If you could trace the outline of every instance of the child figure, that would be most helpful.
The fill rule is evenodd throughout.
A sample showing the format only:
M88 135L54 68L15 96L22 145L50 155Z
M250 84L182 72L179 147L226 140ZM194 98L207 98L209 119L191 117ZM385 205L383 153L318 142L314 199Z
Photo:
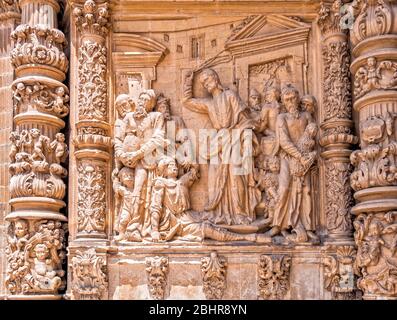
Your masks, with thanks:
M51 142L50 147L55 153L56 163L59 164L64 161L68 154L68 148L65 142L65 135L62 133L57 133L55 136L55 140Z
M31 156L33 162L34 161L42 161L42 162L46 161L46 158L43 152L44 148L44 143L47 142L48 138L44 136L42 136L40 130L36 128L31 128L30 133L32 140L33 152Z
M133 241L140 241L142 240L139 228L140 225L139 216L135 217L131 217L132 212L135 201L140 201L140 199L134 196L133 192L134 188L134 184L135 178L134 169L127 167L123 167L118 173L117 178L115 179L113 187L120 204L118 211L118 224L117 222L119 235L114 238L118 241L124 240Z
M69 101L69 96L65 94L65 90L63 87L59 87L55 89L55 94L53 95L54 99L54 105L53 109L55 113L57 113L60 117L64 117L68 114L69 110L67 106L65 106L65 103Z

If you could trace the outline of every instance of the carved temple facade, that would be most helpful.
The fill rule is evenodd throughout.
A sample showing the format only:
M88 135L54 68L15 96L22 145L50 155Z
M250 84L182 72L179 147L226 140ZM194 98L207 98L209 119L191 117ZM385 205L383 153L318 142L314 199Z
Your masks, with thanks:
M0 299L80 299L85 300L162 299L397 299L397 0L318 1L314 0L225 1L51 0L0 0Z

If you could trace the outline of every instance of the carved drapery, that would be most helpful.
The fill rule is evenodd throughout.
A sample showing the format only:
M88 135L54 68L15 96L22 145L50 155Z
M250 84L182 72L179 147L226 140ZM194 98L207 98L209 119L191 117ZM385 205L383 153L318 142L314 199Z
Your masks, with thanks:
M354 82L354 108L357 113L357 126L360 137L360 149L355 151L351 155L351 162L354 166L354 170L351 176L351 185L355 192L356 205L351 210L356 216L354 223L355 231L354 237L357 246L356 271L359 277L357 284L358 288L363 291L363 299L397 299L396 272L397 268L396 241L396 215L397 203L396 198L397 192L396 169L396 139L395 124L397 111L395 102L397 95L394 76L397 59L397 51L395 45L397 41L395 19L397 8L395 1L371 1L358 2L353 4L354 22L350 35L353 59L350 68Z
M350 59L349 45L346 30L342 29L340 23L342 2L337 0L330 4L322 4L319 14L318 23L322 33L323 95L323 103L324 117L321 125L322 131L320 143L324 150L321 155L325 160L325 199L326 223L328 234L327 242L336 243L347 243L352 242L352 221L350 211L353 204L352 191L350 187L349 178L352 170L349 161L350 147L358 141L352 130L353 125L352 118L352 105L350 87L350 73L349 69Z
M109 196L107 188L108 184L110 165L110 157L109 150L111 145L108 104L107 82L108 78L107 49L107 36L109 29L109 12L107 2L87 0L88 1L72 3L72 14L77 30L76 36L78 47L76 64L77 74L77 100L76 104L74 130L75 165L77 176L77 193L75 193L77 202L76 233L76 238L106 239L108 220L107 213L109 209L109 204L107 200Z
M59 212L65 205L64 200L66 188L63 180L67 175L65 164L69 153L64 134L60 132L66 124L62 119L69 113L68 96L68 89L63 83L68 66L68 61L63 51L67 43L64 35L57 27L57 15L60 10L59 4L55 1L49 0L40 2L20 1L22 21L11 35L14 45L10 55L16 78L12 85L14 104L14 130L10 136L11 145L9 155L10 191L12 211L5 217L9 221L8 244L6 249L7 259L6 286L11 298L23 297L52 299L60 297L59 292L65 288L65 273L63 266L66 255L65 249L66 217ZM5 1L10 6L15 6L17 2ZM42 19L41 12L47 12L46 19Z

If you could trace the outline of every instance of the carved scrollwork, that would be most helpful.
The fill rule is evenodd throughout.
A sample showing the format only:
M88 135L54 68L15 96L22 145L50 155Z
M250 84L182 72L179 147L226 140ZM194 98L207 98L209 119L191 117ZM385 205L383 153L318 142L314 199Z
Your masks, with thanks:
M336 255L330 255L326 257L323 262L324 268L324 285L326 289L332 292L332 298L336 300L355 300L357 296L357 291L354 266L354 262L356 257L356 250L350 246L341 246L337 248Z
M259 280L258 287L258 295L260 299L271 300L278 300L283 299L288 291L290 286L290 282L289 278L290 274L291 258L292 257L284 255L272 256L266 255L262 255L259 262L258 269Z
M67 229L67 225L63 224L59 221L47 220L41 220L37 222L20 219L11 223L9 228L8 245L6 249L8 264L6 281L6 285L9 291L13 294L31 294L50 293L55 294L65 287L64 271L62 267L63 262L66 257L65 246L65 233Z
M16 68L23 65L30 64L39 64L51 66L58 69L62 72L66 72L68 68L68 59L63 51L67 45L67 41L64 34L60 30L42 25L31 26L26 24L22 24L17 27L11 35L11 37L16 44L11 52L11 60L14 67Z
M341 18L341 8L344 3L340 0L335 0L331 6L322 2L319 13L318 21L317 21L320 27L322 33L325 34L336 33L341 32L341 26L340 22Z
M201 267L203 283L203 290L205 295L207 299L213 299L220 300L225 292L226 286L226 271L227 263L225 258L220 256L214 251L210 255L209 257L202 258L201 263Z
M393 129L394 115L388 113L385 118L378 116L371 116L360 124L361 140L362 149L353 152L350 157L351 163L356 167L351 176L351 186L356 191L367 188L377 186L383 186L394 185L397 181L395 157L397 153L397 144L390 138L393 134Z
M348 232L352 230L352 221L350 213L350 210L353 205L352 191L350 187L350 174L352 170L351 164L344 162L327 161L325 173L326 177L325 184L326 182L326 208L327 228L332 232Z
M323 84L325 115L325 120L337 118L339 119L343 118L350 119L352 108L350 86L350 70L349 72L350 58L347 42L337 41L339 42L332 42L324 45L322 50L324 65L324 80Z
M105 46L93 41L87 40L82 43L79 52L79 65L78 69L79 83L79 104L78 111L80 120L99 120L106 121L108 116L107 107L107 83L106 72L107 68L106 61L106 57L107 51Z
M32 83L22 82L15 83L13 90L15 102L15 114L18 114L29 111L39 111L45 113L52 114L58 117L62 118L68 115L69 111L69 106L68 104L69 100L68 89L64 86L53 87L36 81Z
M355 232L354 237L358 247L357 256L355 263L356 267L356 271L360 277L357 283L358 288L361 289L368 298L378 295L397 297L397 259L396 255L397 241L397 214L394 210L389 212L360 214L354 222Z
M100 300L107 289L108 281L107 283L106 266L104 258L97 255L94 248L92 248L84 252L77 251L75 256L72 259L72 273L73 277L72 286L73 298L79 300Z
M67 176L67 170L60 165L65 162L68 155L68 149L65 141L65 137L62 133L58 133L52 142L47 136L42 135L39 129L34 128L29 131L25 130L12 132L10 136L11 146L9 155L10 161L9 169L11 177L10 180L10 192L12 197L35 196L49 197L57 199L62 199L65 195L66 187L62 179Z
M106 37L110 26L109 19L109 9L107 1L101 5L97 5L94 0L87 0L82 7L75 8L73 13L76 18L76 24L79 31L86 34L94 34Z
M167 257L161 257L157 256L157 257L146 258L146 269L148 282L148 286L151 297L155 300L163 300L165 296L165 291L167 284L167 279L169 268L169 262Z
M96 232L103 233L105 229L106 206L105 203L106 191L105 193L106 185L106 176L105 169L101 166L84 162L78 165L78 202L77 206L78 222L78 232L88 233Z
M357 98L361 97L373 90L379 89L388 90L393 90L397 88L397 62L391 61L382 61L378 63L375 57L369 57L367 61L366 65L359 68L355 74L354 89L354 93Z

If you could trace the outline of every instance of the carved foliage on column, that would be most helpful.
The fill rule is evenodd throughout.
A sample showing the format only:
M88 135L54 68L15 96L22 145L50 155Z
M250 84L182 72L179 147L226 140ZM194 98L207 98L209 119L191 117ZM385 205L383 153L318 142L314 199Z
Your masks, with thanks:
M209 257L202 258L201 263L201 267L203 283L203 290L205 295L207 299L213 299L220 300L222 297L226 288L226 271L227 263L225 258L220 256L214 251L210 255Z
M332 292L332 298L336 300L356 300L356 283L354 268L354 263L356 256L356 250L351 246L341 246L337 248L336 255L330 255L326 257L323 262L324 268L324 285L326 289Z
M107 83L106 72L107 68L106 61L106 47L100 43L89 40L85 40L82 44L79 51L79 67L78 71L79 79L79 120L107 120Z
M352 171L352 167L350 163L342 162L326 161L325 175L326 195L327 200L326 205L326 210L327 228L331 231L347 232L352 230L352 221L351 219L350 210L354 203L352 195L352 191L350 185L350 175Z
M259 262L258 269L259 280L258 287L258 294L260 299L271 300L279 300L284 298L288 291L290 287L290 275L291 257L287 255L262 255Z
M378 116L371 116L360 123L361 150L357 150L352 153L350 157L351 163L356 167L351 176L351 186L356 191L371 187L394 185L397 183L397 173L395 157L397 153L397 143L393 141L394 131L394 122L395 116L387 112L386 117Z
M36 128L28 130L15 131L10 134L11 146L9 155L10 161L9 169L10 173L10 193L12 198L37 196L53 198L61 200L65 195L65 191L66 187L62 179L67 176L67 170L59 164L64 163L68 155L68 149L65 140L65 136L61 133L57 133L53 141L48 137L42 134L40 130Z
M322 2L320 8L318 22L320 29L323 34L329 34L341 32L341 28L340 21L341 17L340 10L343 4L341 0L335 0L331 6Z
M98 256L93 248L92 248L84 252L77 251L75 256L72 259L72 276L73 274L72 288L73 298L77 300L98 300L102 299L108 285L106 263L104 257Z
M109 14L108 3L106 2L103 4L98 6L93 0L87 0L84 4L82 8L75 8L73 12L76 18L76 24L78 29L81 33L99 35L106 38L110 24L109 23Z
M64 34L60 30L42 25L30 26L26 24L22 24L17 27L11 35L11 37L15 43L14 49L11 52L11 60L14 67L17 68L20 66L28 64L40 64L56 68L65 73L68 67L68 60L63 51L67 47L67 42Z
M324 66L324 76L323 89L324 95L323 102L325 110L325 120L340 118L350 119L352 110L350 86L350 71L349 73L350 58L347 41L337 41L323 45L322 51Z
M156 300L163 300L165 296L165 292L167 284L167 279L169 268L169 262L167 257L161 257L158 256L154 257L146 258L146 269L148 282L148 286L151 297Z
M397 257L396 253L397 249L397 211L391 211L389 212L360 214L354 222L355 232L354 237L358 247L356 265L360 277L357 284L358 288L364 292L364 297L368 298L379 295L397 297Z
M8 243L6 250L8 264L7 269L6 285L9 291L13 294L40 294L44 293L53 294L64 288L65 284L64 276L65 272L61 268L66 255L65 248L65 232L68 226L59 221L47 220L31 221L19 219L11 223L9 228Z
M78 202L77 206L78 222L78 232L89 233L103 233L105 229L106 204L106 175L105 170L102 166L84 161L78 164Z

